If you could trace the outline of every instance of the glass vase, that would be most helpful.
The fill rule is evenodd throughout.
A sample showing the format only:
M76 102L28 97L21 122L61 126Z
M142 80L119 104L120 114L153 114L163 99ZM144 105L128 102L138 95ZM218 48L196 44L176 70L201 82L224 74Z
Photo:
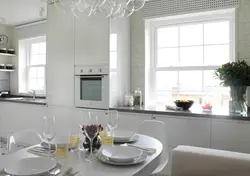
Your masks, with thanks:
M243 115L246 114L247 111L246 106L246 91L247 87L245 86L230 86L230 99L231 97L230 104L230 108L229 106L230 113L235 114Z

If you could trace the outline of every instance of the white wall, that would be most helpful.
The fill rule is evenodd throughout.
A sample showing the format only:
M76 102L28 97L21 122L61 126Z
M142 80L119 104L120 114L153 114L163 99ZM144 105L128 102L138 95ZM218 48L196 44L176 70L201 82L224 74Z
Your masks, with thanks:
M18 57L18 41L21 39L30 38L34 38L40 36L46 36L46 23L39 23L37 24L31 25L15 28L13 28L13 46L16 52L16 54L17 56L13 58L13 62L12 62L16 70L15 72L11 73L10 80L11 95L12 94L16 95L20 93L18 93L18 71L19 73L18 66L19 62Z
M131 91L134 91L139 86L144 92L145 84L145 25L143 15L143 10L139 11L134 13L131 18L131 25L130 23L131 29ZM246 59L250 65L250 7L250 0L240 0L240 4L236 11L236 54L238 51L238 59Z

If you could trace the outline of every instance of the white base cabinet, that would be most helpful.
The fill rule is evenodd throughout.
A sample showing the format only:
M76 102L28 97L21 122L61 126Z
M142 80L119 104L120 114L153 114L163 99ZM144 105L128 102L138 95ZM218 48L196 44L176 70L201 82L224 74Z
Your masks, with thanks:
M119 122L118 129L130 130L133 131L137 132L140 125L144 120L151 120L152 118L152 114L147 114L131 113L126 113L120 112L119 115Z
M212 120L212 124L211 143L211 148L240 152L246 153L250 153L250 122L248 121L225 120Z

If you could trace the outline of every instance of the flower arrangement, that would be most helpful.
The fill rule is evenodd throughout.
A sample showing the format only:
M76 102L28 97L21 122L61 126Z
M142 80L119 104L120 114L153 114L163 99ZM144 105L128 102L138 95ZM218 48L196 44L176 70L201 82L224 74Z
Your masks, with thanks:
M244 59L243 61L231 62L227 63L223 65L215 71L215 78L217 78L221 80L221 85L230 87L230 93L231 99L229 108L231 113L240 114L244 114L246 113L246 109L245 98L247 86L250 86L250 67L246 62Z
M215 77L221 80L221 85L226 86L250 86L250 67L246 62L244 59L243 61L231 62L227 63L223 65L215 71Z

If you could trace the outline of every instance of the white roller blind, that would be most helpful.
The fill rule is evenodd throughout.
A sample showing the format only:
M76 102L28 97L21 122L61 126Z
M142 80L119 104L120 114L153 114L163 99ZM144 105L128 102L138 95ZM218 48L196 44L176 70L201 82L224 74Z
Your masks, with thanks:
M172 15L177 14L182 14L194 12L206 11L219 9L223 8L227 8L236 7L239 3L240 0L151 0L147 2L146 3L144 7L144 18L148 18L163 17Z

